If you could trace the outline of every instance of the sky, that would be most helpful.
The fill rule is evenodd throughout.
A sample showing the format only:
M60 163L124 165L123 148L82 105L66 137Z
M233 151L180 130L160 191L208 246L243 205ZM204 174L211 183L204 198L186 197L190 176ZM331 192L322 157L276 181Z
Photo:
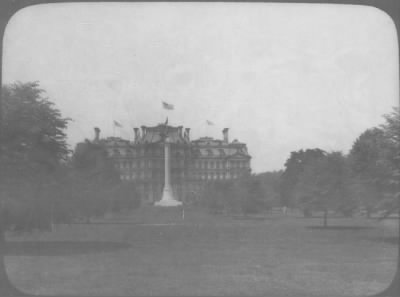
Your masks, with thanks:
M254 173L282 169L291 151L316 147L329 151L339 150L347 153L358 136L367 129L383 123L382 116L398 105L399 83L397 35L394 24L388 15L375 8L363 6L315 4L219 3L91 3L35 5L22 10L12 17L5 31L3 54L3 83L37 81L64 115L73 119L68 128L68 141L73 149L77 142L94 138L93 127L100 127L102 137L117 136L133 140L133 127L152 126L165 121L167 116L171 125L191 127L191 139L207 136L222 139L222 128L229 128L229 137L246 143L252 158L251 165ZM175 110L167 111L162 108L162 101L173 104ZM113 128L113 120L122 123L122 128ZM207 125L206 120L212 121L215 125Z

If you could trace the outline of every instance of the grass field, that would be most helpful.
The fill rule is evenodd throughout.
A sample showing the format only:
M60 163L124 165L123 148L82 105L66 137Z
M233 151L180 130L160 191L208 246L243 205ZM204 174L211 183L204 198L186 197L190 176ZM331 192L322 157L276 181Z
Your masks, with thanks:
M132 295L248 295L281 296L360 296L379 292L387 286L394 275L397 256L395 239L397 220L389 220L382 222L360 218L345 219L333 218L328 221L337 228L324 230L313 227L321 225L321 218L306 219L296 215L269 214L265 219L241 219L187 211L185 219L174 224L155 224L124 220L116 221L112 224L106 221L90 224L78 224L58 226L54 232L36 233L22 236L9 235L6 260L7 270L11 280L20 290L36 294L111 295L115 296Z

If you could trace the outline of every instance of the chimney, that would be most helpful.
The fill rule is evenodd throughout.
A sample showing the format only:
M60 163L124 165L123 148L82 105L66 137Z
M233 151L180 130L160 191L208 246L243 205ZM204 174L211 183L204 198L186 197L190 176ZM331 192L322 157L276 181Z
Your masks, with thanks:
M146 133L146 127L145 126L141 126L142 130L142 138L145 137Z
M140 136L139 128L135 127L134 130L134 141L136 144L139 140Z
M181 126L179 126L178 129L178 134L181 139L183 137L182 132L183 127Z
M184 137L185 140L190 141L190 128L185 128Z
M228 128L224 128L222 132L223 132L223 140L225 143L229 143L229 137L228 133L229 129Z
M95 133L95 137L94 141L97 142L99 141L100 133L100 129L97 127L94 128Z

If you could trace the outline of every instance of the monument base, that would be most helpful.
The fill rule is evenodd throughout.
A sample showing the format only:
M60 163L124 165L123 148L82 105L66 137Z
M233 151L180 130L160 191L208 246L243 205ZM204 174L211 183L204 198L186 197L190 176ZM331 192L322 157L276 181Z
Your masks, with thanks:
M172 194L172 192L170 186L167 185L164 189L162 197L160 201L155 202L154 206L158 206L169 207L178 206L182 205L182 202L175 200Z
M155 202L154 206L171 207L177 206L181 206L182 204L182 202L176 200L168 199L162 199L162 200Z

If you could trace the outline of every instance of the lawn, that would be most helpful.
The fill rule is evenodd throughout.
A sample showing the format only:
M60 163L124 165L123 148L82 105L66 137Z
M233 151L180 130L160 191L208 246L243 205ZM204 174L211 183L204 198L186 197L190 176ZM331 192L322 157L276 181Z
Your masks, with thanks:
M7 270L11 280L20 290L34 294L60 294L105 296L144 295L214 295L311 296L360 296L379 292L388 285L394 274L397 255L395 240L397 220L380 222L363 218L332 218L327 223L343 227L324 230L313 227L322 225L322 218L303 218L296 214L270 214L260 219L237 218L201 213L192 210L186 212L185 219L166 224L145 222L127 218L103 220L93 224L78 224L57 226L56 231L19 235L9 235L6 260Z

